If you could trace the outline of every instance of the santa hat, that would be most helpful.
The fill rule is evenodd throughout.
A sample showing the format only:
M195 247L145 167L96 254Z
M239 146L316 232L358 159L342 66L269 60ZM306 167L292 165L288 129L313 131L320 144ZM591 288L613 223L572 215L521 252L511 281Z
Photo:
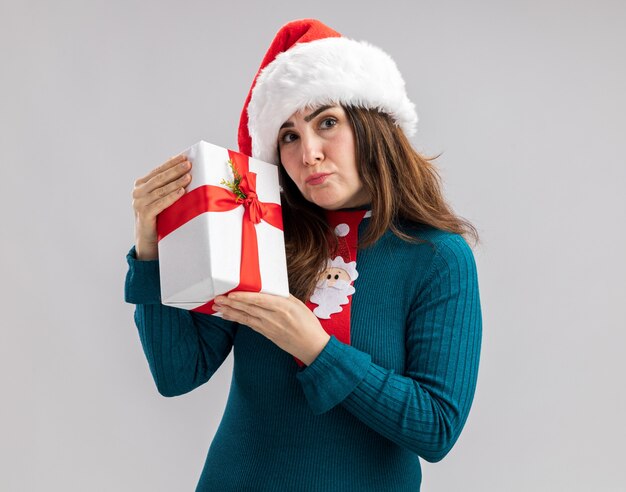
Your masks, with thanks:
M293 113L305 108L311 108L326 104L337 104L374 109L387 114L409 137L415 133L418 119L414 104L407 97L404 81L393 59L380 49L364 41L357 41L346 38L322 23L313 19L291 21L279 30L268 50L255 77L241 114L238 137L240 152L267 162L278 163L277 138L280 127Z
M340 268L346 271L350 277L352 281L356 280L358 273L356 269L356 261L352 258L356 256L356 251L351 251L350 244L356 245L357 239L357 233L358 223L354 223L352 228L346 223L343 222L336 225L334 229L334 233L337 239L337 248L333 253L327 262L327 268ZM353 220L358 215L352 215ZM345 214L350 212L342 212Z

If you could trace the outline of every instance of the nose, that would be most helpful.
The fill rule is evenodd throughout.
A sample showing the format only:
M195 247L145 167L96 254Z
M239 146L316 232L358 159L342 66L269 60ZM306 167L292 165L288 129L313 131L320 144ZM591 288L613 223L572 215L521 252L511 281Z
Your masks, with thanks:
M302 161L305 166L314 166L322 162L324 158L322 143L319 138L313 135L301 135L302 153L303 151Z

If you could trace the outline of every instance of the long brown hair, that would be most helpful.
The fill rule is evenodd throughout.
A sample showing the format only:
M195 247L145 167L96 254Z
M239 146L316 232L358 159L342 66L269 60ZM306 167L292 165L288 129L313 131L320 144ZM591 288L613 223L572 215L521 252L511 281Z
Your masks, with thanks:
M443 197L440 175L432 162L439 156L425 157L415 151L402 130L396 126L389 116L374 109L344 107L355 136L355 156L360 177L371 198L372 215L364 236L359 241L359 248L365 248L373 244L388 230L403 240L419 243L426 241L406 232L407 227L425 225L462 235L465 239L472 238L476 245L479 241L477 230L470 222L454 213ZM309 298L315 287L319 274L326 268L327 260L337 246L336 238L331 232L326 219L324 209L306 200L286 172L283 166L279 165L282 189L284 228L289 282L291 293L304 302Z

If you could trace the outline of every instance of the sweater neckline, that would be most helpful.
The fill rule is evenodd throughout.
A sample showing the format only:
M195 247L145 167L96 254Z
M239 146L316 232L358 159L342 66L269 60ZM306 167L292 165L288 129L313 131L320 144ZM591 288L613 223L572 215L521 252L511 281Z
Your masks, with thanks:
M335 210L329 210L326 212L342 212L361 211L365 210L367 211L371 211L371 203L370 203L355 207L353 207L343 208Z

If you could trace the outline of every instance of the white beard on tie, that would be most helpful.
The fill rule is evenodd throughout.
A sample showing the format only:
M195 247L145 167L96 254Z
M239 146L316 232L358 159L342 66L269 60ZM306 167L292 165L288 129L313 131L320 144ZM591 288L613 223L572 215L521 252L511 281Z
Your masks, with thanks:
M343 311L341 306L349 303L348 295L349 296L355 293L355 289L350 283L340 279L335 281L334 285L328 286L328 281L326 279L318 283L312 296L309 301L319 305L312 311L318 318L325 319L329 319L331 315Z

